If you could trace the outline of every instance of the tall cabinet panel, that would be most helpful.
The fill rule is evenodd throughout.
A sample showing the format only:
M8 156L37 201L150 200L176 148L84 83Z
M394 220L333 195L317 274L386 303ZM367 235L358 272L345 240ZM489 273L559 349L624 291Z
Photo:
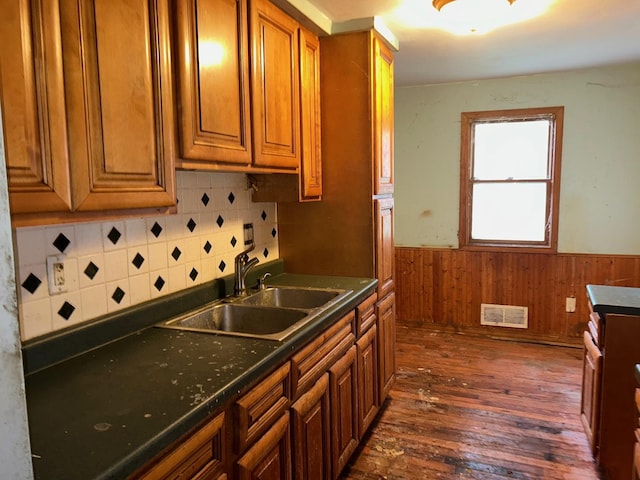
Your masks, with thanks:
M287 271L301 273L372 277L379 279L378 302L384 306L384 324L378 325L379 346L377 354L379 366L385 373L379 401L383 400L393 383L395 325L393 304L394 300L393 187L393 55L385 42L373 31L334 35L320 39L320 54L323 179L322 201L313 203L279 202L278 209L281 256L287 260Z
M57 1L21 0L0 0L2 19L0 23L0 98L4 123L4 137L11 208L13 214L71 210L71 196L68 163L68 152L60 28L59 7Z
M173 123L173 104L172 99L168 0L61 0L61 6L64 65L74 202L77 210L102 210L167 206L175 205Z
M177 39L182 47L176 49L178 67L177 86L179 110L178 122L180 141L181 168L197 168L200 161L208 161L213 159L217 162L245 165L251 164L251 130L249 90L248 22L245 2L236 0L191 0L177 2Z

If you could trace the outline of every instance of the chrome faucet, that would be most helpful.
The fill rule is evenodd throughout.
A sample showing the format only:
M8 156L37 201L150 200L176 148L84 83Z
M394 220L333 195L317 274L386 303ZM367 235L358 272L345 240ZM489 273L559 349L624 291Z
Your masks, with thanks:
M236 256L234 261L235 265L234 278L234 295L239 296L246 295L246 290L245 281L248 271L258 263L259 263L259 259L256 257L249 259L248 253L255 249L255 244L252 239L249 247L237 255Z

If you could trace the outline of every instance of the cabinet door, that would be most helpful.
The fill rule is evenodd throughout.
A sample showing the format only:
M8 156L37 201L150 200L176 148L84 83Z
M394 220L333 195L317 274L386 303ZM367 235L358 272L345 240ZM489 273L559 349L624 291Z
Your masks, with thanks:
M242 480L291 480L291 455L289 413L285 412L280 418L237 462L237 479Z
M66 97L69 129L74 209L84 211L175 206L172 78L171 74L168 0L61 0L62 32Z
M4 142L11 208L12 214L42 212L65 211L71 210L70 182L68 164L68 153L59 10L57 1L25 0L0 0L2 19L0 23L0 95L4 132Z
M249 86L248 27L245 0L191 0L177 2L177 40L178 76L177 81L180 147L181 160L177 166L205 168L218 162L249 165L251 161ZM206 162L191 162L187 160L197 160Z
M357 342L357 363L358 385L358 429L360 439L363 436L378 412L378 358L377 329L374 324Z
M261 167L281 167L295 169L299 168L301 151L300 144L299 73L298 34L298 23L267 0L253 0L251 4L251 31L252 91L254 154L254 165Z
M395 373L396 369L395 356L396 322L395 324L395 294L392 293L379 302L377 308L379 365L378 363L380 406L384 402L395 382Z
M379 281L378 286L378 297L381 299L394 290L395 251L394 242L394 200L390 198L381 199L375 200L375 219L376 237L375 241L376 269L376 277Z
M302 156L299 177L299 201L321 200L322 190L321 126L320 93L320 46L318 37L301 27L299 31L300 41L301 120Z
M374 190L375 194L393 193L394 136L393 107L394 103L393 93L394 85L393 56L391 51L381 40L374 36L374 50L373 57L375 73L375 80L374 143L375 169Z
M354 344L347 353L330 368L330 389L332 440L332 478L336 479L346 464L358 445L357 390L357 377L356 348Z
M294 478L300 480L330 480L331 469L329 389L328 374L324 374L308 392L300 397L292 406L293 463Z
M601 374L602 354L595 344L589 332L585 330L584 335L583 383L582 385L581 408L581 419L593 454L596 454L598 442L598 432Z

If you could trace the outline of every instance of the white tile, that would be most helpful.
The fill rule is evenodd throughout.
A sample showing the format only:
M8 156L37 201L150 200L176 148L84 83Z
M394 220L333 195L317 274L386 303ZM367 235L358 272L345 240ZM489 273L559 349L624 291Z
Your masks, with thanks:
M215 255L217 250L214 244L214 234L208 235L203 235L199 237L199 248L200 258L204 259L212 257ZM208 241L209 245L210 243L210 247L208 253L205 247Z
M79 257L102 252L104 248L102 238L102 223L90 222L92 223L81 223L75 225L76 247L75 255Z
M149 259L148 248L145 244L140 246L132 247L127 250L128 270L128 274L130 277L138 275L145 273L149 271ZM142 259L142 263L140 263L138 268L134 262L134 261L138 256L139 254Z
M197 182L197 186L199 189L204 188L211 188L212 180L212 175L215 175L215 173L209 172L196 172Z
M114 250L125 248L127 246L124 221L118 221L114 222L106 222L102 224L102 231L104 251L107 252ZM115 242L108 237L113 230L114 234L117 230L120 236L115 235L111 237L116 240Z
M194 213L199 211L199 204L201 204L200 199L202 195L202 191L198 189L183 190L182 201L182 207L181 211L183 214Z
M19 266L19 277L18 296L21 302L28 302L41 299L49 296L46 268L46 264L40 264L36 265ZM40 283L32 294L23 285L30 275L40 280Z
M180 171L181 181L181 187L185 189L192 189L197 188L198 184L198 173L193 171Z
M198 236L194 236L188 238L184 240L184 250L183 255L185 256L184 261L186 263L193 262L199 260L201 256L200 249L200 239Z
M146 226L147 240L148 244L158 243L161 242L165 242L167 238L166 229L166 224L165 217L152 217L146 219ZM159 229L155 229L156 223ZM152 231L156 231L157 235Z
M167 261L169 268L174 267L178 265L184 265L185 261L185 249L186 249L184 240L181 239L168 243L167 254Z
M72 256L74 257L76 249L75 230L73 225L55 225L57 226L45 227L45 243L46 255L58 255L62 254ZM57 247L53 245L59 237L63 240L64 236L68 242L66 246L62 251Z
M219 278L218 274L216 258L217 257L213 256L208 258L201 260L201 268L200 275L202 283L214 280L215 278Z
M187 287L194 286L203 283L204 276L202 270L202 266L200 261L196 261L185 264L186 280Z
M171 293L177 292L186 288L186 280L185 265L178 265L180 266L170 267L168 271L169 281L169 288Z
M217 218L217 214L214 215L212 212L202 213L202 211L199 215L200 221L199 220L197 231L200 235L212 233L219 229L215 222Z
M201 218L199 213L192 213L184 215L183 214L184 236L188 237L198 235L200 228ZM193 230L190 230L188 226L192 220L194 225Z
M147 244L147 240L146 219L142 218L125 220L125 225L127 245L130 247L134 246L145 245Z
M71 293L59 295L51 298L51 313L53 324L53 329L57 330L71 326L82 322L84 319L82 311L82 303L80 291ZM69 308L71 312L66 320L61 314L63 309L68 308L64 304L68 304Z
M151 298L157 298L166 295L170 293L169 282L169 274L168 269L164 269L150 272L149 279L150 286Z
M83 316L85 321L93 319L108 313L107 304L107 298L106 287L104 283L80 290L81 295Z
M150 277L148 273L145 273L140 275L132 276L129 278L131 305L135 305L146 301L151 298L150 285Z
M168 268L168 264L167 243L148 244L148 252L149 270L152 271L164 269Z
M27 303L21 305L19 310L21 327L21 336L22 340L26 340L40 336L53 331L53 325L51 313L51 303L49 297L39 300Z
M105 279L107 283L126 278L128 276L127 249L122 249L120 250L116 250L109 252L105 252L104 256L105 260Z
M45 245L45 229L38 227L36 228L20 228L16 229L16 236L15 236L17 248L16 255L19 265L23 265L44 264L46 258Z
M106 283L107 303L107 309L109 313L117 311L130 306L131 298L128 278L112 282ZM119 302L116 300L119 298Z
M105 271L106 273L104 254L102 253L85 256L77 258L79 288L82 289L105 283ZM92 278L86 274L96 269L92 267L89 269L91 262L97 269L97 270Z
M64 261L65 281L68 293L79 290L78 262L77 258L71 258L67 257Z
M169 242L179 239L183 238L186 234L187 230L183 222L183 215L171 215L166 218L166 240Z

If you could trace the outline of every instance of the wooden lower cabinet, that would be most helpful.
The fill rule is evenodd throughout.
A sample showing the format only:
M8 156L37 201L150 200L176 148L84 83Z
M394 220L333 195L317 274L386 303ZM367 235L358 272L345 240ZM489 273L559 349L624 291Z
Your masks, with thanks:
M589 444L593 455L597 455L598 436L599 418L600 406L599 408L600 395L602 354L596 345L589 331L584 331L583 379L581 399L581 420L588 438Z
M339 474L346 464L358 445L358 421L357 408L358 404L357 371L357 348L354 344L346 354L329 369L330 387L331 413L331 425L332 478L338 478Z
M373 421L379 409L378 382L376 381L378 360L377 333L377 329L374 324L357 342L357 358L358 390L358 431L359 437L362 437Z
M378 366L379 382L379 403L381 406L388 395L396 380L395 373L396 369L395 356L395 341L396 337L395 312L395 293L391 293L378 302L377 311L378 333L377 337L378 343L379 362Z
M293 471L295 479L304 480L322 480L329 479L331 474L330 415L329 386L329 374L325 373L308 392L301 396L291 407L293 447Z
M275 423L236 463L237 480L292 480L291 459L291 446L289 412L285 412Z

